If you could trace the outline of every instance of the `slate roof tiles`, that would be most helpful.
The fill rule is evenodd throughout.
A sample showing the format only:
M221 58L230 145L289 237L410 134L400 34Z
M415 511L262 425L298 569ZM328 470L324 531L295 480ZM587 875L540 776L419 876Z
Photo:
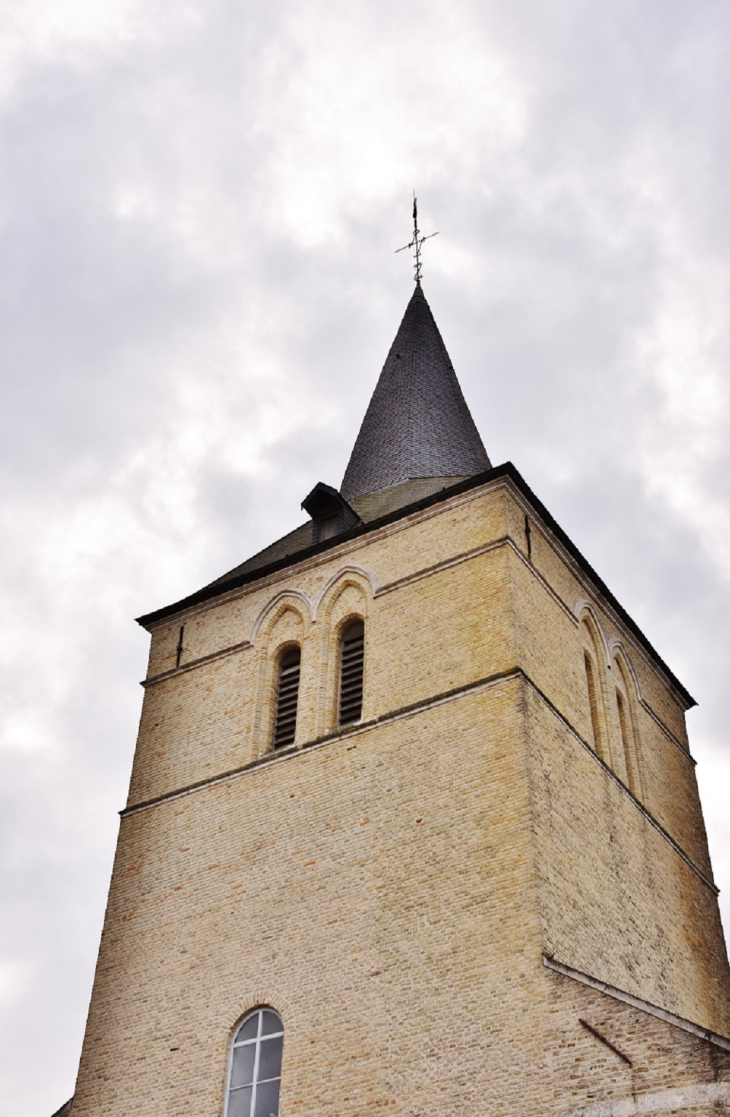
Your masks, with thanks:
M409 480L434 477L453 478L476 475L492 467L468 408L446 349L419 282L413 293L373 394L349 461L341 487L342 495L347 501L387 489Z

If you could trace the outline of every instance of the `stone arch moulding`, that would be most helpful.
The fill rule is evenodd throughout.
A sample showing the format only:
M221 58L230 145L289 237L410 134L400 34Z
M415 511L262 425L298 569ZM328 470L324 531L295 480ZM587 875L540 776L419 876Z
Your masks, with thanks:
M609 652L612 659L615 655L619 656L628 671L636 693L637 700L643 705L644 701L638 677L635 671L634 666L625 646L620 639L614 637L609 640L608 645Z
M583 619L584 614L588 614L596 630L600 637L603 647L605 659L605 668L611 669L611 649L603 628L594 607L590 601L586 599L579 599L574 606L574 612L579 622Z
M287 589L279 592L262 608L253 623L249 637L249 645L254 646L259 633L265 621L269 620L272 626L278 617L286 608L290 608L295 612L301 612L301 605L304 605L313 623L315 619L316 609L314 601L305 592L295 589Z
M258 757L271 750L272 743L278 675L279 656L285 646L295 642L300 648L304 657L304 643L307 633L307 623L311 616L311 600L299 591L282 591L269 601L255 621L256 631L252 631L251 646L257 636L256 657L258 665L256 669L256 695L252 718L251 739ZM272 639L278 621L288 613L295 617L298 625L302 625L302 631L296 633L292 641L282 633Z
M271 1007L281 1016L286 1034L287 1019L291 1018L293 1007L291 999L280 991L257 987L248 991L247 995L238 998L233 1007L233 1013L229 1029L229 1036L232 1037L243 1018L249 1013L261 1007Z
M313 621L317 620L320 608L324 600L334 586L341 581L346 581L348 575L357 575L369 584L374 598L380 588L380 582L376 574L367 568L353 564L342 567L333 575L329 578L313 605ZM360 584L353 581L354 585Z

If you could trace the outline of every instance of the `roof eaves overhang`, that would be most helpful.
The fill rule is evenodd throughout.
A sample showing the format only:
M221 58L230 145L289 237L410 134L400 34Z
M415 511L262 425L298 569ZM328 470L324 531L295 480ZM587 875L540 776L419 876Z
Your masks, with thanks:
M148 631L159 622L263 579L343 544L374 532L393 523L486 484L507 478L533 509L546 528L551 532L625 626L633 634L666 676L688 709L696 705L696 701L676 677L638 626L614 596L608 587L528 485L513 463L508 461L367 523L362 523L323 542L301 550L254 570L246 571L222 583L216 582L172 604L137 618L137 622Z

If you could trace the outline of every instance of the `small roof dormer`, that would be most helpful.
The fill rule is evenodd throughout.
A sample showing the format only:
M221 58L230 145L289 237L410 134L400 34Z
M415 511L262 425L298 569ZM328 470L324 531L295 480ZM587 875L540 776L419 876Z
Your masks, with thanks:
M319 481L300 505L312 517L312 545L317 544L342 533L363 522L337 489Z

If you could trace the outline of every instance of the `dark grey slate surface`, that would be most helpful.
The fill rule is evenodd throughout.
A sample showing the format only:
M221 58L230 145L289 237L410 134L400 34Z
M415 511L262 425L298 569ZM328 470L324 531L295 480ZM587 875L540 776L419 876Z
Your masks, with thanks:
M490 469L490 462L463 395L449 357L427 301L419 283L413 294L380 376L357 438L341 487L342 496L349 501L417 478L471 476Z
M51 1117L66 1117L71 1113L71 1109L73 1098L71 1098L54 1113Z
M492 467L464 398L450 360L420 283L410 300L362 424L342 485L342 494L365 524ZM222 586L240 575L305 550L313 544L312 522L302 525L210 584Z
M415 479L383 491L353 500L353 508L364 523L368 523L466 479L465 477ZM306 550L313 544L312 522L308 521L212 582L210 586L221 586L247 572L265 567L270 563Z

